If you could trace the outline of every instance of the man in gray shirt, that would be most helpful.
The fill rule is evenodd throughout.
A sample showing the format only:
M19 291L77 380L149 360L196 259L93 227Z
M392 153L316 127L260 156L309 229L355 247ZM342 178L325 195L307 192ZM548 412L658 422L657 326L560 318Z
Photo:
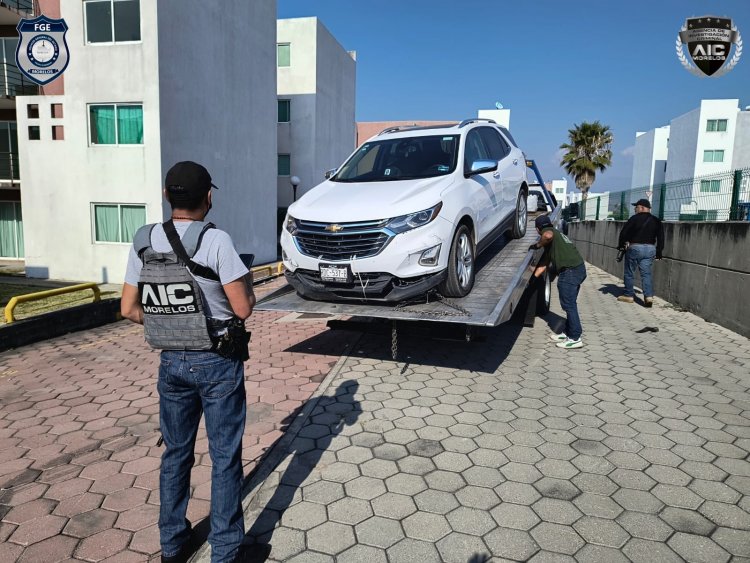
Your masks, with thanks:
M187 562L191 527L186 515L190 491L190 474L194 461L194 447L200 419L204 414L212 466L211 505L209 542L212 548L211 563L230 562L237 558L244 533L241 491L243 472L241 459L242 439L246 417L246 401L243 360L222 356L214 350L186 350L166 345L161 353L157 387L160 401L160 427L165 444L160 473L160 506L159 529L163 563ZM191 261L199 266L191 272L202 302L204 314L218 327L232 319L244 321L251 315L255 300L252 288L252 276L238 255L228 234L215 228L207 228ZM211 207L213 186L208 170L193 162L179 162L166 175L164 195L173 210L169 224L182 239L193 221L203 221ZM121 310L123 317L141 325L154 307L144 310L140 286L143 254L139 255L131 248L122 296ZM157 253L175 252L163 225L155 224L150 232L150 249ZM222 329L207 330L212 338L221 335ZM178 318L168 321L179 327ZM210 276L196 275L196 271Z

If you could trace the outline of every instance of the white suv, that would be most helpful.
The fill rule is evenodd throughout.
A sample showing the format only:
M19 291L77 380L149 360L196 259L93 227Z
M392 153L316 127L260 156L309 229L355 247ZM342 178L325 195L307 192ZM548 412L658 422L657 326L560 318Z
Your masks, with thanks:
M339 169L326 174L327 179L289 207L281 235L282 254L287 279L303 297L327 301L356 300L398 301L421 294L435 287L446 297L463 297L471 291L474 281L477 255L508 229L515 239L526 233L528 192L525 157L508 131L489 120L472 119L451 125L386 129L360 146Z

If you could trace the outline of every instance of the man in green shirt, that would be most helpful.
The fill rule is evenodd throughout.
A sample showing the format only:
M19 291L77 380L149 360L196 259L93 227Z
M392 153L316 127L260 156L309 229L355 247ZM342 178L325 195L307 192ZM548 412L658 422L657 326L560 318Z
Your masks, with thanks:
M541 237L539 242L530 246L530 250L546 249L533 275L534 279L540 277L552 263L558 274L558 290L561 307L566 313L566 323L564 332L559 334L553 333L550 337L560 348L569 349L581 348L583 344L581 339L582 329L577 306L577 298L581 285L586 277L586 271L583 259L573 243L562 233L553 227L551 220L546 214L536 218L535 223L536 228Z

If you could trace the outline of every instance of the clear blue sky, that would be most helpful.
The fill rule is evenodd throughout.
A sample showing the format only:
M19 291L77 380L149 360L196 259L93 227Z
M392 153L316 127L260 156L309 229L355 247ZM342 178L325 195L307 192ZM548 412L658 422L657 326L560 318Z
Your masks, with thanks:
M629 188L635 132L668 124L670 119L697 107L702 98L740 98L741 108L750 105L750 0L634 0L619 2L596 0L515 0L278 0L278 18L317 16L347 50L357 50L357 121L406 120L457 120L476 116L477 109L492 109L497 100L511 110L511 131L524 151L538 163L546 180L564 177L557 149L575 122L599 120L610 126L615 135L613 167L597 177L592 192ZM721 78L699 79L683 69L675 54L675 39L687 16L715 15L731 17L742 33L746 49L736 69Z

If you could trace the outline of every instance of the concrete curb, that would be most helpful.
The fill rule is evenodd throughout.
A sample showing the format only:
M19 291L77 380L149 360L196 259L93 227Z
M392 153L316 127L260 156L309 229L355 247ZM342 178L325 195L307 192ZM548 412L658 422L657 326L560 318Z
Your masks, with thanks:
M246 513L260 486L273 471L289 451L291 445L317 405L319 399L327 390L338 376L349 357L350 352L357 346L364 333L360 333L356 340L346 348L336 363L316 390L305 403L302 409L284 434L272 447L246 478L247 482L243 489L243 513ZM193 563L210 563L210 546L205 542L189 561Z

